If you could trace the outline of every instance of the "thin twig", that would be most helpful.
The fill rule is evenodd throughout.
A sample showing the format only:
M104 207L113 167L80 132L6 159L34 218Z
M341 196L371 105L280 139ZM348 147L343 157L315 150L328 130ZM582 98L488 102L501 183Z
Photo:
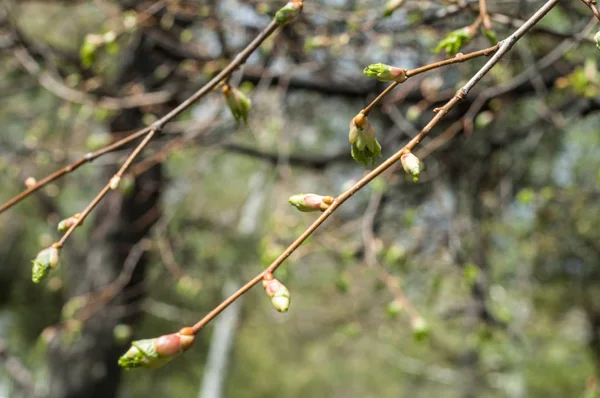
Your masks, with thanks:
M118 181L131 165L136 158L152 139L157 132L161 130L163 126L178 116L200 99L211 91L223 80L232 74L262 43L267 38L276 31L279 26L274 20L241 52L217 75L190 97L164 116L155 122L149 127L143 129L133 135L140 135L146 134L144 138L132 152L125 161L118 171L101 190L92 201L80 214L73 224L64 234L58 242L54 243L54 247L61 248L69 237L106 195L110 191L114 180ZM0 212L17 202L28 194L23 193L0 208ZM27 190L32 192L34 188L39 189L41 183ZM84 159L77 167L84 163ZM53 175L44 180L49 180ZM54 178L59 178L59 174Z
M559 0L549 0L517 30L502 42L498 43L499 47L492 58L486 62L480 70L442 107L436 109L436 114L428 124L423 128L419 134L412 139L403 147L377 167L366 175L353 186L338 196L330 206L268 267L249 281L237 291L213 309L192 327L194 333L198 333L201 329L232 303L261 281L266 273L272 273L320 226L324 223L329 216L348 199L397 162L406 153L410 151L427 136L431 129L457 104L468 94L471 90L498 62L515 44L523 35L527 32L555 6Z
M485 0L479 0L479 10L482 23L485 29L492 29L492 25L491 23L490 16L487 10L487 1Z
M115 150L140 137L147 133L151 127L146 128L129 136L106 147L91 153L86 154L83 158L70 164L41 180L31 187L12 198L0 207L0 214L39 189L51 182L76 169L80 166L97 158L107 153ZM465 62L474 58L482 56L488 56L494 53L499 47L499 43L497 45L480 50L465 54L459 54L455 57L448 59L432 63L406 72L407 77L411 77L432 70L448 65ZM395 82L390 85L362 111L366 115L390 92L400 83Z
M41 188L63 176L74 171L82 165L92 161L103 155L114 151L146 134L150 130L149 126L122 139L96 151L88 153L78 160L66 166L47 176L9 200L0 207L0 214Z
M594 0L582 0L585 5L590 9L595 17L600 21L600 11L596 5L596 1Z
M93 153L89 153L83 158L50 175L26 190L17 195L1 206L0 207L0 214L28 196L50 182L74 170L83 164L92 160L106 153L114 150L140 137L150 133L154 134L204 96L210 92L223 80L233 73L262 43L265 40L275 32L279 26L275 21L271 21L271 23L245 48L216 76L212 79L185 101L150 126L146 127L127 137L119 141ZM99 194L96 198L98 201L90 208L90 212L108 191L109 183ZM132 159L127 159L126 163L135 159L135 155ZM128 168L126 167L122 170L121 174Z
M480 50L465 54L459 53L455 57L425 65L405 72L407 79L413 76L452 64L462 63L481 56L488 56L494 53L499 49L500 43L496 44L496 45ZM396 81L392 83L382 92L366 107L360 112L367 115L385 96L401 83Z
M73 103L83 104L115 111L118 110L162 104L170 100L173 95L167 91L161 91L137 94L121 97L98 96L74 89L68 86L58 78L42 68L24 46L20 46L14 50L15 57L27 72L37 79L41 86L60 98Z

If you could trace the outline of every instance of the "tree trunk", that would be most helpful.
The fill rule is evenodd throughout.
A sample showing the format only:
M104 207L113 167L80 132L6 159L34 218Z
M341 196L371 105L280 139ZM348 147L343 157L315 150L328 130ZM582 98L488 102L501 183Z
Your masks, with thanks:
M61 338L54 339L49 351L50 383L50 398L86 397L91 398L116 398L121 374L117 364L118 358L127 347L116 342L113 336L114 327L122 323L134 326L137 321L137 315L124 315L140 313L136 307L143 295L142 286L147 255L143 254L137 260L137 264L126 287L109 302L105 304L84 324L80 337L73 342L61 343ZM94 228L90 239L84 243L86 249L84 259L67 264L69 271L69 298L92 291L98 291L118 277L133 247L148 235L151 227L160 215L159 204L161 185L161 168L158 164L136 179L133 193L126 197L120 191L110 192L94 212L95 217ZM146 89L150 89L152 72L162 62L152 55L156 54L151 43L142 37L129 63L122 72L121 81L143 81ZM140 110L122 110L111 124L111 131L125 131L140 128L142 115ZM102 183L107 182L117 169L113 168L99 178Z

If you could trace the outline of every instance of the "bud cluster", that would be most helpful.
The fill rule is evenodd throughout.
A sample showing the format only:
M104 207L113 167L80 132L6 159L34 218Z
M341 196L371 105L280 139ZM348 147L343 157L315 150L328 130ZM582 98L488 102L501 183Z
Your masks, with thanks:
M377 157L381 155L381 146L375 136L375 131L368 119L363 113L360 113L351 120L349 128L349 141L351 145L351 156L357 161L365 165L374 165Z

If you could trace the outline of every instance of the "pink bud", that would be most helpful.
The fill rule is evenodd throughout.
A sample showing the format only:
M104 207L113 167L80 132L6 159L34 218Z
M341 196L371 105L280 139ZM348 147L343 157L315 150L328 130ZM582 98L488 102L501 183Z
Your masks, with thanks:
M183 335L176 333L172 334L164 335L157 338L154 344L156 352L159 356L171 357L179 354L185 351L191 347L195 340L195 336Z

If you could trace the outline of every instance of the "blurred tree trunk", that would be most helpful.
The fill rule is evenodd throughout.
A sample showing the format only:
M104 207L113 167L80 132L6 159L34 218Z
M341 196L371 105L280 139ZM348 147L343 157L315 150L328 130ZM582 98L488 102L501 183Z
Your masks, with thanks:
M54 339L49 355L50 379L50 397L55 398L87 397L92 398L116 398L121 374L116 362L127 347L116 342L113 336L114 327L123 323L133 325L137 322L138 309L137 304L143 296L143 284L146 255L142 253L126 288L97 312L84 324L81 336L70 344L60 342L60 338ZM160 214L159 205L161 186L161 166L157 165L136 179L133 193L126 195L119 191L111 192L94 212L95 218L93 231L89 240L84 243L87 249L80 261L72 261L67 265L69 270L69 298L91 291L98 291L118 277L132 248L148 235L150 229ZM127 64L121 74L121 82L141 81L146 90L152 90L152 74L161 61L155 57L155 50L150 42L142 37ZM136 109L121 111L111 122L110 131L124 131L136 129L142 126L142 113ZM99 176L98 185L109 180L116 170L114 166ZM71 245L82 236L74 236ZM95 193L90 191L90 198Z

